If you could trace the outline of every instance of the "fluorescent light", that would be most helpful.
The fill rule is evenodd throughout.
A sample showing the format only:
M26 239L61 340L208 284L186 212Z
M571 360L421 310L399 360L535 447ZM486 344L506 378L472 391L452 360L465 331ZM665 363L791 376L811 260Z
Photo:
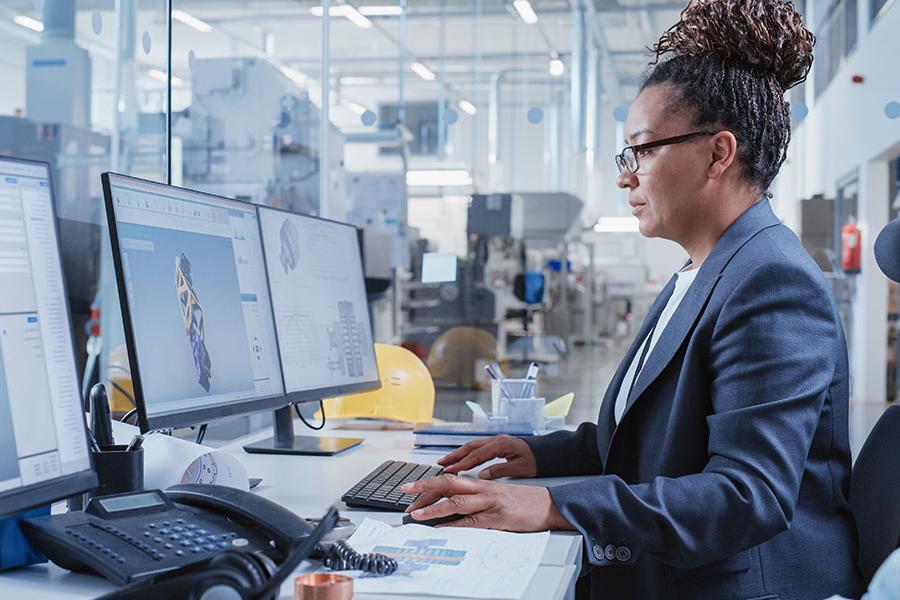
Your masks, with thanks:
M469 101L464 99L458 102L458 106L461 110L470 115L474 115L476 112L476 108L474 104Z
M433 72L420 62L415 62L410 65L411 70L413 71L423 79L427 81L431 81L435 80L436 76Z
M309 81L309 77L302 73L287 66L283 65L279 67L280 72L295 83L302 86L307 84Z
M40 21L24 15L19 15L14 17L14 22L19 25L37 32L42 32L44 29L44 24Z
M160 82L167 83L167 77L165 72L161 70L157 69L148 69L148 76ZM172 76L172 82L173 86L180 86L184 84L184 81L180 78L176 76Z
M513 5L523 22L530 25L538 23L538 18L529 1L530 0L514 0Z
M354 6L348 4L343 6L343 16L360 28L367 29L372 27L372 22L366 17L361 14Z
M593 228L594 231L600 233L631 233L639 231L639 220L635 217L600 217L597 221Z
M212 30L212 26L182 10L176 9L171 11L172 18L202 33L207 33Z
M329 16L336 17L342 16L346 18L356 25L361 28L367 29L372 27L372 22L358 10L354 6L347 4L342 5L329 6ZM310 11L315 17L320 17L324 14L321 6L311 6Z
M339 78L342 85L356 86L363 85L375 85L379 84L381 80L376 77L367 77L345 76Z
M401 6L362 6L358 9L361 14L368 16L400 16L403 14L403 10Z
M473 183L472 178L469 172L465 170L419 170L415 171L408 171L406 175L407 186L467 186Z
M562 60L557 57L550 59L549 66L549 72L551 76L557 77L561 76L565 71L565 66Z
M369 110L366 107L358 103L351 101L345 101L345 104L348 109L360 116L361 116Z

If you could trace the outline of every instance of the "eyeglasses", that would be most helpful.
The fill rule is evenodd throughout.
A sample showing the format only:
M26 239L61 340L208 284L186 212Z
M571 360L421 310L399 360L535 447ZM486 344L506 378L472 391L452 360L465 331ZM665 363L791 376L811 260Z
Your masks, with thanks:
M616 165L619 173L625 170L633 174L639 169L638 154L643 151L658 147L680 143L696 137L714 135L719 132L707 131L700 131L658 140L639 145L627 146L623 149L621 153L615 156Z

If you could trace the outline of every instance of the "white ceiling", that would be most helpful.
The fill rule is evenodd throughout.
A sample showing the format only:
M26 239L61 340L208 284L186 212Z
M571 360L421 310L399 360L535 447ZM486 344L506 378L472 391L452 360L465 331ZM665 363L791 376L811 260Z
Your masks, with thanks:
M464 92L472 87L474 70L477 64L479 87L483 88L492 73L505 68L534 69L537 77L545 73L551 52L560 53L568 66L572 35L571 0L531 0L539 19L538 25L525 25L504 7L504 0L478 0L482 13L477 19L473 14L473 0L409 0L405 45L407 63L419 59L437 73L443 67L445 79L454 89ZM320 2L313 0L174 0L174 6L214 25L211 33L199 33L177 22L174 27L174 49L175 71L186 68L187 50L192 49L200 56L236 56L262 50L265 32L274 34L277 59L297 69L317 77L321 52L321 23L309 10ZM594 0L594 31L601 38L626 99L635 93L637 84L651 57L645 48L676 20L682 3L669 0ZM399 17L372 17L373 28L361 29L342 17L333 18L331 30L332 71L342 76L378 77L383 84L396 83L401 34ZM138 0L140 28L150 30L156 41L153 56L161 57L159 40L165 39L162 0ZM38 17L33 0L2 0L4 11ZM98 9L112 17L113 0L78 0L78 11L89 13ZM356 6L397 5L399 0L356 0ZM432 85L407 71L405 75L409 86Z

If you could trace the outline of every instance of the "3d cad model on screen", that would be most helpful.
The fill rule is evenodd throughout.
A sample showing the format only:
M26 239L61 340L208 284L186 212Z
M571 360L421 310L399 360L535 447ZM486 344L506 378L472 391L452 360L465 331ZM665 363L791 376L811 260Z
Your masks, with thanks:
M206 392L210 391L211 368L212 364L205 342L206 337L203 307L195 291L191 274L191 262L185 254L181 253L175 260L175 287L180 302L185 334L189 339L198 382Z

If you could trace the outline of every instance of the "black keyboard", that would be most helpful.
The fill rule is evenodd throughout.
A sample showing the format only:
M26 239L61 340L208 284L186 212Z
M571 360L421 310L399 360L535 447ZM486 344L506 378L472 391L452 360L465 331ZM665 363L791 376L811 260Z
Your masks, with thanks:
M365 477L342 496L341 500L351 507L373 508L391 511L404 512L406 508L418 498L418 494L404 494L399 489L402 484L413 481L438 475L444 471L441 467L389 460L385 462Z

